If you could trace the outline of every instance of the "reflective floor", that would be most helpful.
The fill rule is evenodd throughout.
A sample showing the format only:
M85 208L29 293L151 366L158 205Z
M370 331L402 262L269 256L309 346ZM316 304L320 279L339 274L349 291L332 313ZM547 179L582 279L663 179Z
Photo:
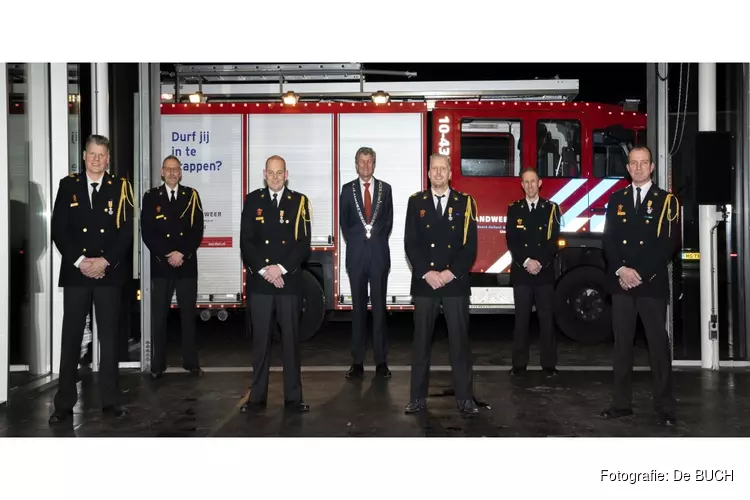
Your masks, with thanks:
M606 422L597 415L610 403L612 342L583 346L558 335L559 377L546 379L535 369L520 377L509 377L513 316L472 316L471 342L475 369L475 396L489 405L479 415L464 417L457 413L451 387L447 334L443 320L438 320L433 346L428 412L417 415L404 415L403 408L409 397L409 365L413 327L410 314L389 317L389 360L394 377L389 380L375 379L369 347L364 380L346 380L343 376L350 362L349 346L350 322L328 322L315 337L302 344L304 398L311 407L310 413L298 414L284 411L280 344L273 345L268 409L247 414L239 413L251 382L252 341L243 331L244 319L240 314L223 323L214 320L199 324L199 348L205 377L192 378L180 368L179 321L170 321L169 372L157 382L134 370L121 370L123 400L133 413L121 421L103 416L99 410L96 376L83 369L78 403L71 425L52 428L48 425L55 389L17 391L8 406L0 409L0 436L105 436L114 437L201 436L567 436L750 436L750 370L739 369L708 373L695 368L676 369L674 379L678 408L678 425L672 428L660 427L652 408L648 353L643 339L637 339L635 351L634 396L635 416ZM532 332L531 367L538 366L536 335Z
M200 437L285 436L307 437L364 436L396 437L425 436L511 436L515 437L576 436L750 436L750 373L734 371L703 373L694 369L676 371L674 378L678 403L678 425L670 428L659 426L651 405L649 372L641 371L634 374L634 416L614 421L602 421L597 414L609 401L611 372L562 371L556 379L543 379L541 372L530 371L522 378L512 378L503 371L479 371L475 373L476 398L490 405L477 415L465 417L457 413L451 392L450 373L443 371L432 372L428 412L417 415L404 415L403 408L408 399L409 375L407 371L394 371L392 380L375 379L372 371L366 372L364 381L345 380L342 371L303 372L304 399L312 406L310 413L298 414L283 410L282 373L277 371L271 374L268 408L244 415L239 410L250 382L250 373L209 372L202 378L192 378L183 373L170 373L156 383L137 373L122 375L123 398L133 413L120 421L99 413L95 383L91 375L85 375L81 383L80 399L73 421L68 425L49 427L47 420L52 410L54 390L19 396L10 407L0 410L0 436Z
M198 319L197 328L201 362L203 366L243 367L251 365L252 339L246 334L244 314L237 312L224 323L214 318L206 323ZM513 315L472 315L471 319L470 340L475 365L510 365L514 322ZM339 321L329 320L314 337L300 345L303 366L343 366L351 363L349 342L351 335L351 324L345 316ZM557 338L559 366L609 366L612 362L612 341L588 345L579 344L558 333ZM389 363L395 365L406 365L410 363L414 326L411 312L394 312L388 318L388 333ZM449 365L449 348L447 331L443 317L438 317L433 343L432 363L438 365ZM169 322L169 350L168 363L173 366L181 367L179 317L174 310ZM645 347L645 338L641 333L636 339L635 362L636 366L648 366L648 353ZM531 338L530 365L539 364L539 352L537 348L537 325L534 317L531 323ZM281 359L280 355L272 361L280 367ZM372 360L371 338L367 356Z

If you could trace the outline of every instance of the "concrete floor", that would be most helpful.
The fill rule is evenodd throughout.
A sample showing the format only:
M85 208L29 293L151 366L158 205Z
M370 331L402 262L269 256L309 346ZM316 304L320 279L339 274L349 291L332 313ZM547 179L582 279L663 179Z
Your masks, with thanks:
M374 379L369 348L364 381L350 381L343 377L349 363L349 323L330 323L314 338L302 345L304 399L312 406L309 414L296 414L283 411L281 352L279 344L274 344L268 409L246 415L238 412L250 385L251 341L241 329L242 321L200 324L199 343L205 378L190 378L180 368L178 331L170 336L170 373L156 383L137 372L122 370L123 399L133 413L121 421L104 418L99 411L95 375L84 374L79 385L80 395L72 424L54 429L47 425L55 390L15 391L8 406L0 409L0 436L107 436L112 437L207 436L522 436L750 436L750 370L738 369L709 373L696 369L675 369L675 394L678 400L678 425L670 429L660 426L652 409L650 374L647 370L647 351L644 345L637 345L634 380L634 416L607 422L597 415L611 400L611 342L586 346L558 337L560 376L547 380L535 369L520 377L510 377L505 367L509 364L513 317L473 316L471 338L474 357L476 398L490 405L475 416L465 417L457 413L451 390L451 375L448 369L448 345L443 323L439 321L434 344L428 413L406 416L402 410L408 400L411 322L402 316L391 320L390 356L393 378L387 381ZM538 365L538 350L531 344L531 366Z
M128 418L117 420L103 417L98 410L98 399L94 375L85 375L80 385L80 399L71 425L51 428L46 422L53 409L54 389L17 395L9 406L0 410L0 436L204 437L277 436L314 436L321 437L354 436L406 437L413 436L503 436L526 437L561 436L750 436L750 372L735 370L707 373L694 369L676 370L674 377L678 408L678 425L672 428L661 427L657 422L650 400L650 372L640 371L634 373L634 416L614 421L601 420L597 415L609 403L611 371L563 371L554 379L545 379L540 372L531 371L521 378L510 377L505 371L475 371L475 394L479 400L491 405L478 415L465 417L457 413L451 391L451 375L446 371L432 372L427 414L415 416L402 413L409 396L409 371L394 371L392 380L375 379L370 370L361 381L345 380L343 368L336 371L303 371L304 398L311 406L310 413L300 415L283 410L282 375L279 370L271 373L268 408L248 415L238 412L250 383L250 372L209 372L201 379L192 378L183 373L169 373L156 383L138 373L122 374L123 399L132 412Z

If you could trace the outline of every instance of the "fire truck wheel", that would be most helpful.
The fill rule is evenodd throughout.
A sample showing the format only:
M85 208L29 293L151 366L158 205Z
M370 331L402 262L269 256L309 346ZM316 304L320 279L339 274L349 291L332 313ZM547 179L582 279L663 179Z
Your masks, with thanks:
M554 311L556 322L563 334L577 342L587 344L602 342L612 338L611 317L611 298L606 289L606 277L604 271L591 265L574 269L562 277L555 290Z
M321 285L314 275L307 271L302 271L304 294L302 298L302 308L299 326L299 338L301 343L313 337L319 329L324 319L325 313L325 298L324 291ZM274 323L273 328L273 338L275 342L281 342L281 337L280 327L278 323Z
M326 300L324 290L321 284L313 274L308 271L302 271L303 280L304 294L302 298L302 310L299 328L300 343L308 340L316 334L323 322L325 314L325 308Z

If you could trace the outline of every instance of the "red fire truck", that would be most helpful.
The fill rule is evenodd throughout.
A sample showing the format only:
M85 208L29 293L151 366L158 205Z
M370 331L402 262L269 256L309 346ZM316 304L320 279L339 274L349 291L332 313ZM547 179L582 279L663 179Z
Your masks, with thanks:
M597 342L611 335L609 298L604 287L604 263L601 240L608 194L625 185L627 154L636 142L645 137L646 115L622 106L573 101L578 87L578 81L532 81L508 82L431 82L414 84L383 84L390 100L377 104L365 88L355 95L317 92L315 98L284 103L278 98L251 96L245 86L240 97L228 95L224 84L223 98L200 103L162 102L162 157L177 152L183 163L184 183L198 188L206 215L206 238L199 252L199 308L205 321L215 315L224 321L231 310L245 307L244 276L239 250L239 224L244 194L263 186L262 170L266 158L276 153L286 158L289 170L289 188L307 194L313 206L312 256L305 272L307 285L301 328L302 339L313 337L328 312L351 309L351 292L344 264L346 246L338 227L338 202L341 186L355 177L354 154L360 146L371 146L377 153L375 176L393 185L394 227L391 237L392 265L387 294L389 310L411 310L409 290L411 271L405 255L403 232L408 196L428 187L427 166L430 153L448 154L452 162L452 187L477 199L479 252L472 272L472 313L513 313L513 296L509 278L510 257L505 239L507 205L523 196L519 174L524 167L536 167L542 179L541 195L558 203L563 213L556 265L555 319L564 335L581 342Z

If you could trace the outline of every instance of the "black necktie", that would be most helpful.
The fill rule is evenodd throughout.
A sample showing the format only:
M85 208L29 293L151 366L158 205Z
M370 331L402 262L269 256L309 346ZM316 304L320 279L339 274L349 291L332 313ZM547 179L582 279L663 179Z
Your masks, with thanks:
M278 194L276 193L274 193L273 196L273 203L276 208L278 208L278 204L277 199Z
M96 205L98 190L97 191L98 182L94 182L90 184L93 188L93 190L91 196L91 200L92 208Z
M638 212L640 208L641 202L641 189L639 186L637 189L636 187L637 195L635 204L635 208L636 212Z
M439 215L442 216L443 214L442 206L441 202L442 198L446 195L439 195L441 196L437 196L438 200L437 207L436 209Z
M531 210L529 211L534 212L535 208L535 203L531 203Z
M171 190L171 194L170 201L173 202L174 202L176 198L175 197L175 190Z

